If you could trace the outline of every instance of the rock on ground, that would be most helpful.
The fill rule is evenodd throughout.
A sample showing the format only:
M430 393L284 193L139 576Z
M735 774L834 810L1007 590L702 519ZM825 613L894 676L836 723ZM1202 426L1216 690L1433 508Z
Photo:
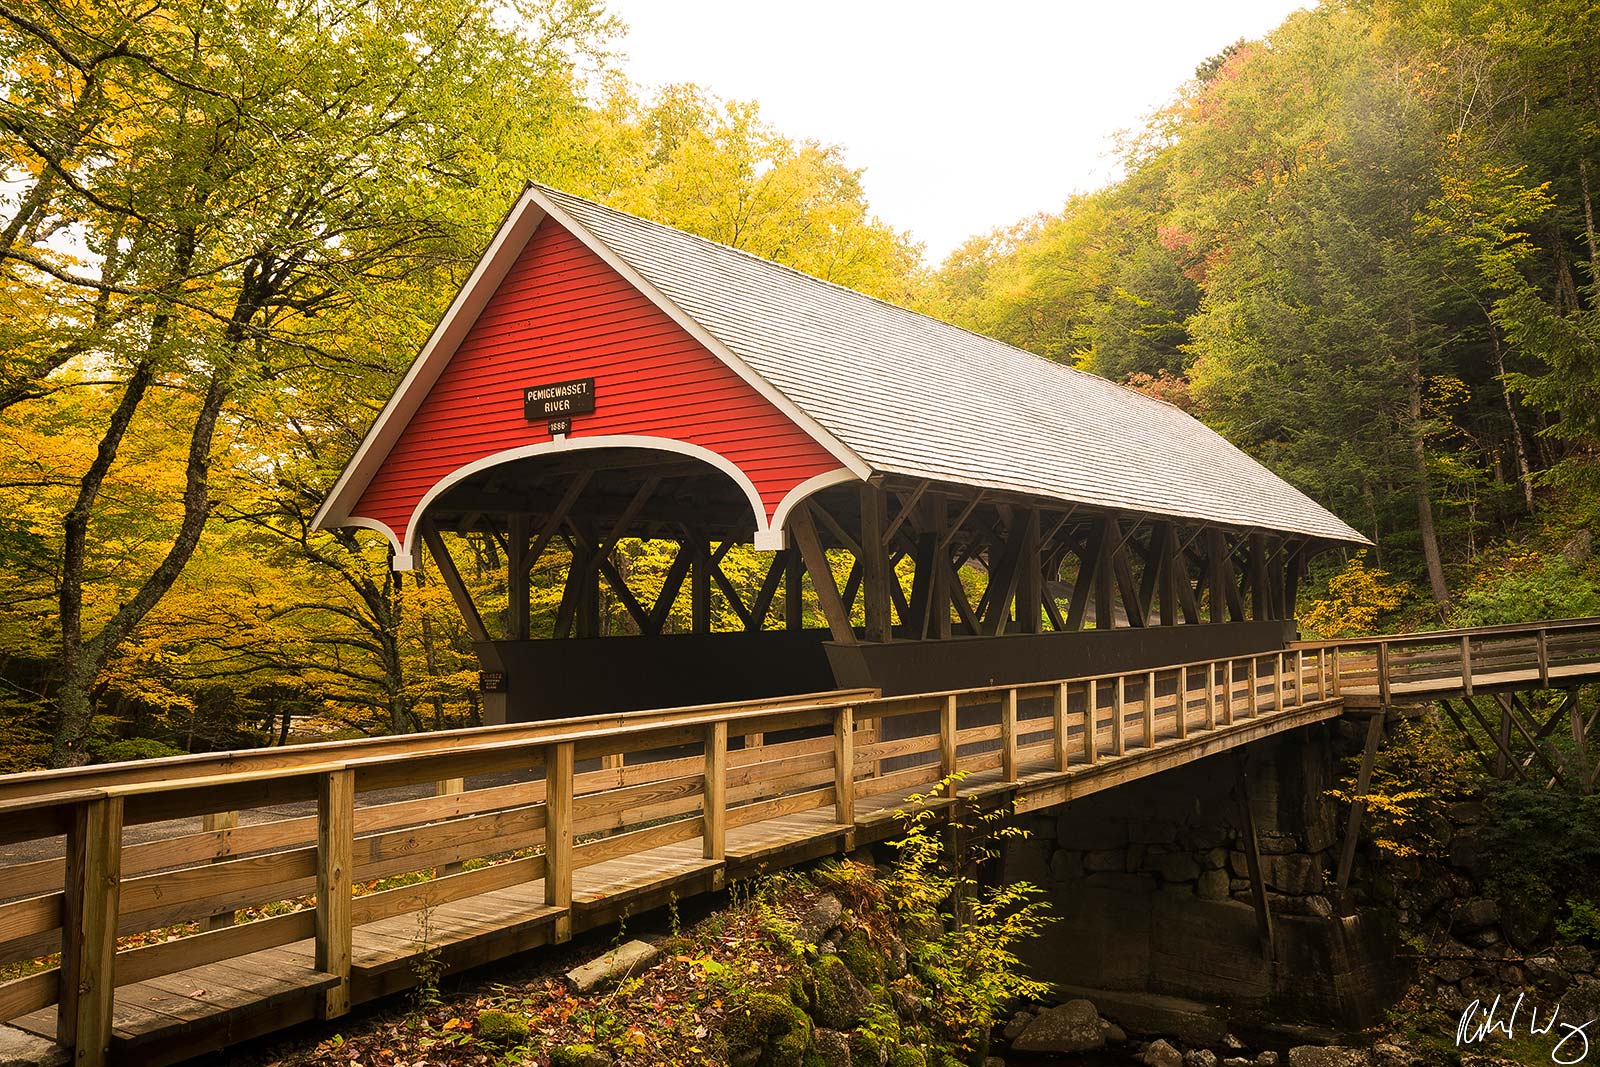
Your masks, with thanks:
M833 894L824 894L818 898L810 911L800 922L797 932L798 939L804 944L818 944L825 934L836 926L842 916L842 904Z
M1183 1067L1184 1059L1182 1054L1177 1049L1164 1039L1158 1039L1147 1046L1141 1056L1141 1061L1148 1067Z
M567 984L576 993L587 993L607 984L643 970L651 964L659 954L659 949L655 946L639 940L631 940L620 945L601 956L566 973Z
M67 1060L67 1050L55 1043L6 1025L0 1025L0 1067L65 1067Z
M1103 1048L1106 1043L1106 1026L1100 1018L1093 1004L1089 1000L1077 999L1043 1011L1024 1027L1011 1046L1016 1051L1071 1053Z
M1166 1035L1192 1046L1212 1046L1220 1044L1227 1034L1226 1018L1218 1007L1193 1001L1148 993L1094 990L1063 986L1059 991L1066 995L1091 1001L1103 1015L1134 1035Z
M0 1067L64 1067L69 1061L68 1051L47 1040L14 1028L0 1025Z
M1322 1047L1302 1046L1290 1050L1288 1059L1289 1067L1371 1067L1372 1061L1371 1055L1367 1050L1337 1046Z

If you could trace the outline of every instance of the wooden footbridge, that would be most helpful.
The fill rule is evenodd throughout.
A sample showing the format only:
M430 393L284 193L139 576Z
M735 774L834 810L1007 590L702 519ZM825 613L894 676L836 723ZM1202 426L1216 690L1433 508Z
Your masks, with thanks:
M0 778L0 894L0 963L17 975L0 985L0 1019L74 1049L77 1063L165 1064L307 1020L337 1017L356 1005L411 986L424 953L454 970L485 964L740 878L893 837L896 811L958 773L954 799L939 791L933 800L1043 808L1347 713L1369 713L1395 701L1580 685L1600 680L1600 619L1296 646L1274 653L1086 678L885 698L866 691L219 754Z

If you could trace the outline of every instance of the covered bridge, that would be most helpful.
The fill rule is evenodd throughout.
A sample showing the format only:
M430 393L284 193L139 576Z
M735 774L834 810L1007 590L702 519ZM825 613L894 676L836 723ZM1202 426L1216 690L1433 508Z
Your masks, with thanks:
M390 540L397 570L413 569L424 544L466 618L484 668L487 717L514 720L866 686L896 693L1053 678L1281 649L1292 636L1296 585L1311 555L1364 537L1180 409L1127 388L739 251L536 184L523 194L331 491L314 524L370 527ZM632 538L669 542L675 555L652 597L633 586L617 547ZM742 544L764 554L760 582L735 583L723 571L730 551ZM543 558L563 564L559 602L537 609L533 571ZM688 632L669 633L669 613L686 597ZM601 591L626 612L622 626L606 625ZM717 616L739 619L738 632L713 632ZM828 625L806 628L807 603Z

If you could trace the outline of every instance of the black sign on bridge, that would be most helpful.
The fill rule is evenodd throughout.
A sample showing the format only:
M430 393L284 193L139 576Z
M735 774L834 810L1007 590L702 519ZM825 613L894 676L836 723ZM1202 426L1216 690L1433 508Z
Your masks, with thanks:
M574 415L591 414L595 409L595 380L590 378L525 387L523 392L524 400L525 418L531 421L542 419L563 419Z

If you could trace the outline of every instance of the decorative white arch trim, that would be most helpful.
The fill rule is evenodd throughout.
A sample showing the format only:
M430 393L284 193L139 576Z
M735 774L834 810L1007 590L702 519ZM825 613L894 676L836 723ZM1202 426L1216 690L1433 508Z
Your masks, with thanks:
M394 550L394 570L399 571L411 571L414 566L414 560L411 554L404 549L400 540L391 528L380 520L361 517L349 517L339 522L340 526L368 529L383 534Z
M546 454L608 448L639 448L676 453L702 461L728 475L745 494L755 519L757 546L771 538L771 528L758 490L746 473L725 456L698 445L669 438L640 435L613 434L579 437L569 437L507 449L485 456L459 467L440 478L419 501L409 518L403 545L396 541L392 532L373 520L346 518L343 523L385 530L396 547L395 570L410 570L414 565L414 552L422 518L429 505L443 492L471 475L507 462Z
M821 490L843 482L863 480L846 466L812 477L800 483L787 493L776 508L771 523L772 533L768 539L774 542L764 547L773 549L786 548L786 524L788 516L794 507ZM761 550L764 546L758 542L755 547Z

